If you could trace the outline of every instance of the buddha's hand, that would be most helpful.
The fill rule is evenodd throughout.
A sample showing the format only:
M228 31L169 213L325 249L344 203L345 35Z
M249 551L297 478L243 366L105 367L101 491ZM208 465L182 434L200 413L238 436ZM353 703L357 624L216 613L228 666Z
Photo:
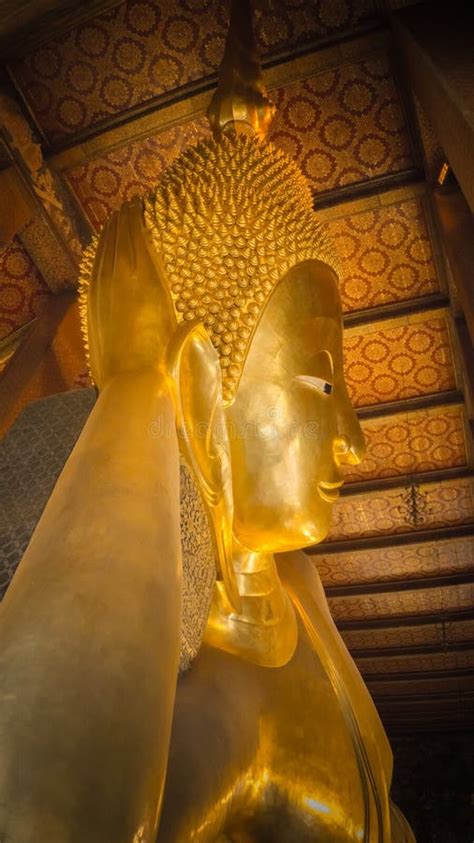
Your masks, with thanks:
M143 221L142 201L137 198L113 214L104 227L99 240L88 287L86 317L90 367L93 380L101 390L112 377L127 372L153 368L158 372L162 366L165 349L174 327L174 317L164 281L164 272Z

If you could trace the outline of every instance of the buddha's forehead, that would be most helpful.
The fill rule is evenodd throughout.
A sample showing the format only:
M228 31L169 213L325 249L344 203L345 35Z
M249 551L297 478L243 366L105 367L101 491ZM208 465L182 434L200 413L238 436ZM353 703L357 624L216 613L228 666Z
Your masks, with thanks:
M279 367L297 370L302 357L310 357L322 349L340 344L341 330L341 310L337 279L333 271L327 265L314 260L298 264L279 282L266 307L253 337L244 369L244 378L250 374L255 376L264 369Z

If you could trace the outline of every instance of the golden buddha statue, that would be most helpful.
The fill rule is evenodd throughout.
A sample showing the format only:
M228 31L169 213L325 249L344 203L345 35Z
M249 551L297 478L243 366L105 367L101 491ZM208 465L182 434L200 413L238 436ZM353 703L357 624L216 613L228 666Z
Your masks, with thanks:
M342 324L335 258L313 213L311 192L293 162L263 139L272 115L253 47L248 3L235 2L220 81L209 111L214 137L185 152L168 170L152 196L126 204L112 216L84 259L81 300L91 373L100 396L55 488L2 605L0 617L0 840L10 843L252 843L298 841L404 843L415 840L398 809L390 808L391 751L373 703L332 621L315 566L300 549L325 538L346 463L358 464L364 453L364 439L345 388L342 359ZM190 669L178 678L181 633L180 460L193 478L197 504L205 507L218 573L202 646Z

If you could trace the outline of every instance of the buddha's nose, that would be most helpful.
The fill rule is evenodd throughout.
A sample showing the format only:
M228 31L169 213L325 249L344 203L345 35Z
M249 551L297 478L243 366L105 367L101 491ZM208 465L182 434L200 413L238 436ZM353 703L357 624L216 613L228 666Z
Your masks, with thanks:
M355 420L354 429L350 434L340 434L336 436L333 442L333 452L336 463L340 465L346 464L357 465L361 462L365 454L366 447L365 440L362 430L357 420Z

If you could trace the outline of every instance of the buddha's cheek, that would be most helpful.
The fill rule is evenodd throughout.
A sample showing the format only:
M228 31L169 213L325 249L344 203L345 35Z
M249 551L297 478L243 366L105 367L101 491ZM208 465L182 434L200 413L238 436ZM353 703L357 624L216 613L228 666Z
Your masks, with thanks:
M313 494L304 494L297 498L282 494L274 497L273 501L266 496L234 500L234 518L233 527L236 538L247 548L256 552L283 552L303 548L322 541L329 531L331 523L332 505L322 500L315 488Z

